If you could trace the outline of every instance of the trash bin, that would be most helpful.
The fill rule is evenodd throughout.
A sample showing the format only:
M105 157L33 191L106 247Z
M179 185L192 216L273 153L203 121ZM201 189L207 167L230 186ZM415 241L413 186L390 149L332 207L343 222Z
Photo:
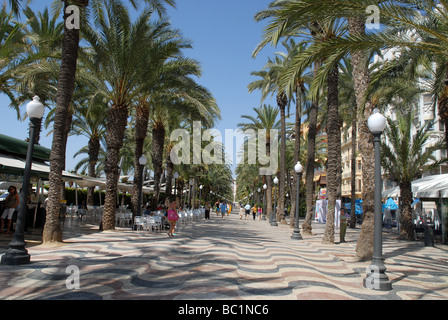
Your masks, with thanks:
M424 242L425 246L430 246L434 247L434 224L431 223L427 223L425 227L424 236Z

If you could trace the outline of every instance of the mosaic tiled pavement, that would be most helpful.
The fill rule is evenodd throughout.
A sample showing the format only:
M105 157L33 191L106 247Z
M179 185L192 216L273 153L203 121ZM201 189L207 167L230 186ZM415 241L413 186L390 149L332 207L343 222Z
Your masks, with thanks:
M396 240L394 235L385 233L383 248L387 273L393 285L393 291L383 292L366 289L362 285L366 267L371 263L356 261L354 253L359 230L348 230L345 244L325 245L321 243L324 225L313 224L313 236L306 236L300 241L290 239L292 229L287 225L272 227L265 221L241 220L234 213L223 220L212 214L211 220L195 222L182 227L172 239L164 233L156 234L122 228L112 232L99 232L95 226L70 227L70 221L66 222L63 246L49 247L30 241L27 247L32 261L28 266L0 266L0 299L146 299L255 300L330 299L391 300L448 299L448 246L437 243L435 247L425 247L422 242L408 242ZM79 289L69 289L66 284L70 275L69 266L76 266L79 270ZM1 234L0 245L3 253L11 237Z

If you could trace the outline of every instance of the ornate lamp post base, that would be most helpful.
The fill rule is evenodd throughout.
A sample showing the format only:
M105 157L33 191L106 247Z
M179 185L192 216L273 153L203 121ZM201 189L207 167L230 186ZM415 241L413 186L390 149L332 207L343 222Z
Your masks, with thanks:
M291 234L291 239L296 240L301 240L303 239L301 235L300 230L294 230L292 236Z
M25 248L26 244L24 240L16 236L15 235L10 244L8 249L5 253L1 258L1 265L21 265L30 263L30 256Z
M385 273L386 269L383 262L383 259L373 257L371 265L367 267L366 272L366 276L363 280L363 286L368 289L382 291L388 291L392 290L392 284L388 277Z

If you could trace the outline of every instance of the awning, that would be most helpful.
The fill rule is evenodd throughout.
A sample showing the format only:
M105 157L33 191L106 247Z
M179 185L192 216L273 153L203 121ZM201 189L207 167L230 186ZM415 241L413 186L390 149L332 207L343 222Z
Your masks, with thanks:
M444 174L440 175L433 175L418 179L412 182L412 187L413 197L424 198L439 198L440 194L443 197L448 197L448 174ZM396 197L400 197L400 189L399 186L382 191L382 198Z
M2 153L16 155L20 156L24 158L26 157L28 148L28 142L15 138L0 134L0 152ZM35 144L33 154L33 159L43 161L49 161L50 157L51 149L46 148Z
M82 188L99 186L103 189L107 188L106 187L106 179L104 178L96 178L84 176L77 176L83 180L76 181L76 184ZM118 190L123 191L132 192L133 190L133 184L127 183L118 183L118 187L117 185ZM143 187L142 190L144 194L149 194L154 192L154 188L152 187ZM150 181L146 181L144 182L148 182ZM162 186L161 189L162 191Z
M0 173L23 175L26 163L26 161L18 156L14 156L5 154L0 154ZM49 174L50 170L50 166L44 162L34 160L32 164L31 171L32 176L43 179L48 179ZM77 175L69 173L70 172L63 171L62 176L64 181L76 181L83 179Z

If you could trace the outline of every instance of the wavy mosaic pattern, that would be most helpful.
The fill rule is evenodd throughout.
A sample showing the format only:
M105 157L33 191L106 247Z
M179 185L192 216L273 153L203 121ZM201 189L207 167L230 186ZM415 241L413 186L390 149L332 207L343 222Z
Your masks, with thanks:
M368 262L354 262L354 253L359 230L348 230L345 244L325 245L321 244L323 225L314 225L315 235L306 237L301 241L290 240L292 229L284 224L272 228L266 221L240 220L236 214L223 220L212 215L212 220L191 223L177 231L177 235L171 239L164 233L156 234L120 229L114 232L101 232L66 226L65 243L59 247L29 246L32 264L24 266L0 266L0 299L208 299L261 299L265 300L320 299L448 299L448 247L440 244L435 247L424 247L422 242L405 242L394 240L392 235L385 235L383 248L388 277L393 281L393 290L389 292L372 291L363 287L362 282ZM65 270L70 265L78 266L80 274L79 283L80 289L67 289L66 282L70 274Z

